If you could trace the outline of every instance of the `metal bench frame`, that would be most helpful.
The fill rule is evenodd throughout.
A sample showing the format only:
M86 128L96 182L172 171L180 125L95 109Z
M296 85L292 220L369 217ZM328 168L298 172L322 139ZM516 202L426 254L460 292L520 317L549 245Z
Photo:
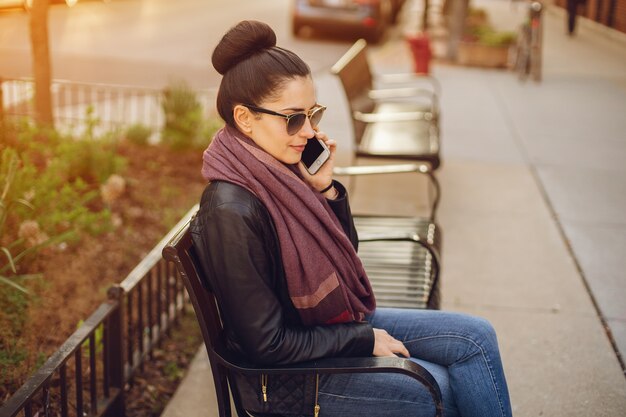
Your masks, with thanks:
M440 286L442 230L436 222L436 214L440 199L440 187L429 163L386 165L335 167L334 174L345 176L378 175L402 173L424 175L429 179L431 194L431 205L428 217L353 215L359 238L359 255L364 265L376 294L378 307L386 307L427 309L438 309L440 305Z
M212 290L206 286L209 282L202 278L188 223L170 240L163 250L163 255L166 260L174 262L183 280L199 322L210 362L217 397L219 417L231 416L231 408L229 387L238 417L250 416L248 412L243 409L237 388L234 384L234 373L251 375L304 374L371 373L399 373L409 376L425 386L432 395L435 406L435 416L442 417L442 406L441 393L436 381L428 371L419 365L407 359L390 357L380 358L374 357L352 358L330 358L284 366L255 366L248 363L242 358L236 357L226 349L218 305Z

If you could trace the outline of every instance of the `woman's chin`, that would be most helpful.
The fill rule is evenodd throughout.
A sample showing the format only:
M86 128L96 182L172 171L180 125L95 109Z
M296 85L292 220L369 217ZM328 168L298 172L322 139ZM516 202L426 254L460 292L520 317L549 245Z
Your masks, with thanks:
M296 154L298 155L286 155L278 160L286 164L291 165L296 164L301 161L301 157L302 157L301 153Z

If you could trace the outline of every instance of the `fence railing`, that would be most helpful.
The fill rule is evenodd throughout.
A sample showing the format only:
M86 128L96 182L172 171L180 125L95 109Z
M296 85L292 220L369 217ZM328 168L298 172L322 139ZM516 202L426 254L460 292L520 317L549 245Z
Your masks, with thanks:
M163 99L164 89L107 84L81 83L62 80L53 80L51 84L52 103L55 126L61 130L68 131L79 128L88 117L88 110L97 119L99 128L109 130L134 124L141 124L151 128L157 136L165 121L161 105ZM0 115L8 117L34 116L34 83L32 79L24 78L0 78ZM194 90L197 98L203 108L204 114L208 116L215 107L216 90L212 89Z
M0 407L0 417L40 417L45 416L82 417L89 416L120 417L125 415L124 386L132 377L137 368L142 368L146 360L152 358L153 351L178 321L188 300L182 281L174 267L163 259L160 252L177 230L185 224L196 210L196 205L183 218L150 252L121 283L109 289L107 301L99 306L96 310L45 363L41 368Z

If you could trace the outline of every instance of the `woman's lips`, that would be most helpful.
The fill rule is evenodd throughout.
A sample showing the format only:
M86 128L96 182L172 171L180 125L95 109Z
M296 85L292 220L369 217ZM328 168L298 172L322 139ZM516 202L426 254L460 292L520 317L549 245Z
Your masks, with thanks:
M291 147L298 152L302 153L304 150L305 149L305 145L292 145Z

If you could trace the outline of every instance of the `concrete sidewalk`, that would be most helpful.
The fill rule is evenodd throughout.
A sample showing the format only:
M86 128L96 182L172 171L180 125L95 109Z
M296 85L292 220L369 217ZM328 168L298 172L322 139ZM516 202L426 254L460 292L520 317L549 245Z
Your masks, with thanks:
M442 130L443 164L438 173L443 195L438 217L444 234L442 287L443 308L488 317L498 331L515 417L545 416L622 416L626 414L626 380L614 349L626 352L626 276L626 119L626 45L621 36L609 36L584 23L575 39L565 36L565 17L551 8L545 16L544 81L540 84L519 82L511 72L434 64L433 72L442 84ZM351 199L355 213L413 214L424 208L424 201L404 191L414 186L415 176L401 175L392 177L359 179ZM162 415L166 417L217 416L211 377L204 350L200 351L178 392ZM315 74L319 101L333 109L325 114L324 129L346 149L350 146L347 107L338 82L326 72ZM399 34L371 51L371 63L380 72L409 71L412 63ZM512 8L508 2L493 0L472 0L474 6L485 6L498 26L512 29L523 19L522 8ZM616 346L612 345L605 326L612 332ZM405 13L416 12L409 3ZM339 162L347 162L347 151Z

